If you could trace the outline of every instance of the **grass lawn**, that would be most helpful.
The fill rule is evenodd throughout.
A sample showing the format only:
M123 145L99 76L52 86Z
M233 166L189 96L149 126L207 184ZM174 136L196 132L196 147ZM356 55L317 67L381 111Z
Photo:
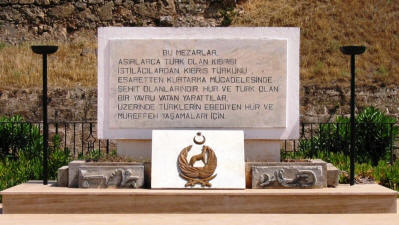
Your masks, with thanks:
M367 46L366 52L357 59L357 82L361 85L399 85L399 2L386 0L380 1L371 0L355 1L338 0L330 1L290 1L248 0L238 6L238 13L231 12L232 26L252 26L301 27L300 64L300 74L302 84L327 86L332 85L347 85L350 78L349 69L349 57L343 55L339 50L339 46L357 44Z

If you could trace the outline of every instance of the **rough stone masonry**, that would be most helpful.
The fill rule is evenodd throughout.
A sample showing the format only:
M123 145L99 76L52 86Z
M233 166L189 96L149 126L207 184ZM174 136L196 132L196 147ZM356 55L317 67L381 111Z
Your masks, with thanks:
M33 39L38 37L45 38L55 38L59 39L66 38L68 34L81 30L96 30L97 27L112 26L219 26L223 20L223 12L234 7L237 0L78 0L74 1L70 0L0 0L0 40L12 43L20 41Z

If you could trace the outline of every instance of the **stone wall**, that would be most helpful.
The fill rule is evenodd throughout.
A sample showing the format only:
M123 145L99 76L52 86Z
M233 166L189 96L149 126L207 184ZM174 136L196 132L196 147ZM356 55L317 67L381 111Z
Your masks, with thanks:
M301 88L301 94L300 98L301 104L300 114L301 118L301 122L333 122L336 115L349 115L350 87L334 87L322 88L314 86L306 86ZM97 118L97 88L75 88L65 89L57 88L49 90L49 119L54 120L57 114L57 121L95 121ZM0 90L0 115L13 115L18 114L24 116L27 120L36 121L41 120L41 89L11 89L7 90ZM399 119L399 88L393 88L361 87L356 90L357 94L357 109L361 110L365 107L370 106L374 106L382 110L382 111Z
M68 34L81 30L88 30L95 31L97 27L106 26L218 26L222 24L224 11L228 9L232 9L236 4L236 0L75 0L0 0L0 39L12 43L17 41L34 39L39 36L45 38L54 38L58 39L67 38Z
M79 31L87 30L94 32L99 26L219 26L223 24L224 17L226 10L232 9L239 0L0 0L0 41L15 43L25 40L50 39L67 39L69 35ZM303 86L301 90L301 122L323 122L334 121L334 115L349 115L349 103L350 89L346 87L331 87ZM62 89L58 88L49 90L50 101L49 106L49 117L53 120L57 112L59 120L63 121L78 120L96 120L97 98L96 88L82 88ZM30 120L41 120L41 89L10 89L8 90L0 90L0 115L8 115L19 114ZM399 118L399 88L373 87L359 87L357 91L357 106L361 109L367 106L375 106L387 113Z
M302 122L334 122L337 115L345 115L349 116L350 112L350 87L343 87L339 86L322 88L315 86L305 86L301 88L301 95L300 99L301 103L301 108L300 113ZM377 87L364 86L356 88L356 113L360 112L366 107L373 106L379 109L383 112L399 119L399 88Z
M97 88L80 88L64 89L58 88L54 89L50 88L48 94L48 109L49 121L53 121L56 119L59 121L95 121L97 117ZM41 89L11 89L7 90L0 90L0 115L22 115L26 120L33 121L38 121L42 120L42 93Z

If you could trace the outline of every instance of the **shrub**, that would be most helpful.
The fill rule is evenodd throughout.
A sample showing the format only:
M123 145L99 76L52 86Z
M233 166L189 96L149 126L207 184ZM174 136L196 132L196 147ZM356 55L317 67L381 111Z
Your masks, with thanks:
M98 149L92 149L85 154L79 153L78 158L78 159L87 161L91 161L96 162L100 160L100 159L105 157L105 154L100 151L102 150Z
M391 156L390 154L391 138L394 139L398 133L398 126L392 126L390 125L396 123L396 119L385 115L377 109L373 107L368 107L359 114L356 119L356 161L360 163L366 163L371 162L373 166L376 166L380 160L389 160ZM320 152L326 152L343 153L349 156L350 137L351 133L350 126L350 119L346 117L338 117L335 124L321 124L316 134L309 140L304 139L300 141L299 146L300 149L307 158L312 158Z
M358 115L357 120L358 124L357 125L357 160L359 162L368 162L370 159L373 166L376 166L380 160L389 160L391 156L390 153L390 147L392 140L397 136L398 132L398 126L390 126L390 124L396 123L396 119L385 115L377 109L373 107L367 107L363 112Z
M33 157L39 153L41 148L40 147L42 144L42 137L41 139L39 128L29 123L24 122L23 118L19 116L15 116L10 118L6 117L0 117L0 159L3 159L7 157L11 157L17 159L20 154L16 153L22 150L27 157Z
M374 169L373 174L374 178L382 185L388 187L389 187L395 190L399 190L399 161L397 161L392 165L389 164L384 161L380 160L378 164Z
M0 190L2 190L30 180L39 180L42 178L43 148L43 138L40 134L38 126L33 126L27 123L23 123L23 119L17 116L10 118L1 117L0 121L4 121L4 123L0 123L0 141L1 145L0 172ZM72 160L68 149L62 149L59 136L55 135L52 140L52 145L49 146L48 166L49 179L56 179L58 168L66 164ZM18 122L16 126L8 122Z
M43 166L42 162L42 154L36 156L32 158L28 156L22 152L18 152L18 160L7 158L0 161L0 191L27 181L30 180L38 180L42 179L42 170ZM62 166L67 164L72 159L69 155L69 151L65 152L62 148L61 150L57 145L55 148L51 147L49 153L49 165L48 169L49 175L49 179L56 179L57 173L57 169Z

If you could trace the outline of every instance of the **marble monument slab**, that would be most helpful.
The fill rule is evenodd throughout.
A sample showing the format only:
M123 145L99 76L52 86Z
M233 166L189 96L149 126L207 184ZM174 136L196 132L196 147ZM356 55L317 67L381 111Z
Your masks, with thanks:
M247 139L284 139L297 137L299 124L299 28L262 28L99 28L98 89L98 116L99 138L128 139L150 139L152 129L184 129L191 128L229 130L244 130Z
M207 40L199 39L191 40L163 39L141 40L109 40L110 61L109 82L110 86L108 99L109 103L108 112L109 119L108 124L110 128L190 128L205 127L236 128L251 127L255 128L286 127L286 98L287 78L286 74L287 40L215 39Z
M152 153L151 188L199 188L244 189L245 187L244 139L243 131L219 131L197 130L154 130L152 140Z

